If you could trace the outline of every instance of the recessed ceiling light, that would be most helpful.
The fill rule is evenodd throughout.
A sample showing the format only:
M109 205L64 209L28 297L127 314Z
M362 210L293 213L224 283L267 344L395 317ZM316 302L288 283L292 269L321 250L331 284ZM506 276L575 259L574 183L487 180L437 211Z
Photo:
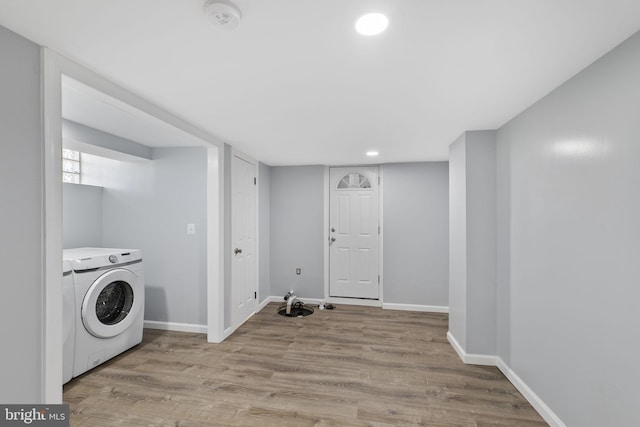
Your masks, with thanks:
M370 36L378 34L382 32L387 28L388 24L388 18L384 15L380 13L369 13L359 18L356 22L355 27L358 32L363 35Z
M370 151L366 152L366 155L370 157L374 157L379 155L379 152L377 151Z

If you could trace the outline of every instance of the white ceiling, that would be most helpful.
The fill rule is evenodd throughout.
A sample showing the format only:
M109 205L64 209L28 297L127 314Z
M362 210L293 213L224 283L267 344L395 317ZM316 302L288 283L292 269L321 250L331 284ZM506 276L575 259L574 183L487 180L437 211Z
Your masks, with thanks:
M204 0L1 0L0 24L89 68L262 161L272 165L307 164L354 164L447 159L448 145L465 130L497 128L640 29L640 0L629 0L235 0L243 16L238 29L227 32L210 24L203 11ZM371 11L384 12L390 20L386 33L373 37L358 36L353 27L358 16ZM368 149L379 149L381 157L372 161L363 155Z

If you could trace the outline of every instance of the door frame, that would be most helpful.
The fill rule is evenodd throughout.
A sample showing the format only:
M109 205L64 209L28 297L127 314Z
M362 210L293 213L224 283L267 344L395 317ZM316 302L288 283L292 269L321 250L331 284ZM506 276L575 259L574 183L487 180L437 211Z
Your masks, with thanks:
M207 148L207 337L208 342L218 343L224 341L224 285L223 238L224 178L223 143L203 130L173 115L88 69L45 47L41 47L41 104L43 127L43 219L44 231L42 236L43 258L42 270L43 280L41 284L43 327L40 339L42 345L41 360L41 402L49 404L62 403L62 326L63 320L62 293L62 183L60 178L61 170L62 128L62 76L66 75L129 105L140 115L148 115L165 122L186 133L198 144Z
M231 217L229 219L229 225L232 226L233 222L233 158L236 157L254 165L254 169L256 181L254 195L255 217L255 231L256 229L254 254L255 262L255 292L256 297L254 302L253 313L237 325L230 325L224 331L224 335L225 340L229 336L257 312L259 305L260 296L259 289L259 279L260 275L259 266L259 234L260 236L259 227L260 210L259 203L259 188L260 184L259 169L259 162L255 159L232 147L230 151L229 174L230 183L229 190L229 197ZM233 231L231 231L229 241L226 245L225 251L230 258L233 250ZM230 291L226 303L233 309L232 294ZM230 290L233 283L233 268L230 263L229 277L231 281Z
M337 165L324 167L324 179L325 183L324 194L324 231L323 235L324 241L324 299L326 302L338 304L368 306L379 307L383 307L383 290L384 286L383 261L383 240L384 234L383 217L383 186L384 182L382 165L378 164L366 164L364 165ZM329 171L331 167L370 167L372 166L378 166L379 185L378 186L378 220L380 228L380 232L378 238L378 269L380 277L379 288L379 300L373 300L352 298L330 297L330 290L330 209L331 189L330 176Z

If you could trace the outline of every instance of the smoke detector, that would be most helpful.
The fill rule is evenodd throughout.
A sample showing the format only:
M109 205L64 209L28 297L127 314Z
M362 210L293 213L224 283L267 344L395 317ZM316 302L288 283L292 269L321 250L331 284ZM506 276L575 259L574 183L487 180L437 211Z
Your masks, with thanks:
M205 2L204 7L205 12L210 21L216 26L226 29L234 29L238 26L240 19L240 11L233 5L229 3L224 3L214 0L209 0Z

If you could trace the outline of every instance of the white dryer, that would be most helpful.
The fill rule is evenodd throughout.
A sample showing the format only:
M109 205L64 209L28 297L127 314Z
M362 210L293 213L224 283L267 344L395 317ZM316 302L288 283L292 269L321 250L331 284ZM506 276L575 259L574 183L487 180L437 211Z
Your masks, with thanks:
M73 370L75 347L75 335L76 309L75 311L76 302L75 297L74 282L72 274L72 266L70 260L64 259L62 265L63 276L62 277L63 299L63 384L71 380L73 376Z
M63 257L71 259L75 286L76 329L73 377L80 375L141 342L143 334L144 296L144 274L141 250L129 249L89 248L65 249Z

